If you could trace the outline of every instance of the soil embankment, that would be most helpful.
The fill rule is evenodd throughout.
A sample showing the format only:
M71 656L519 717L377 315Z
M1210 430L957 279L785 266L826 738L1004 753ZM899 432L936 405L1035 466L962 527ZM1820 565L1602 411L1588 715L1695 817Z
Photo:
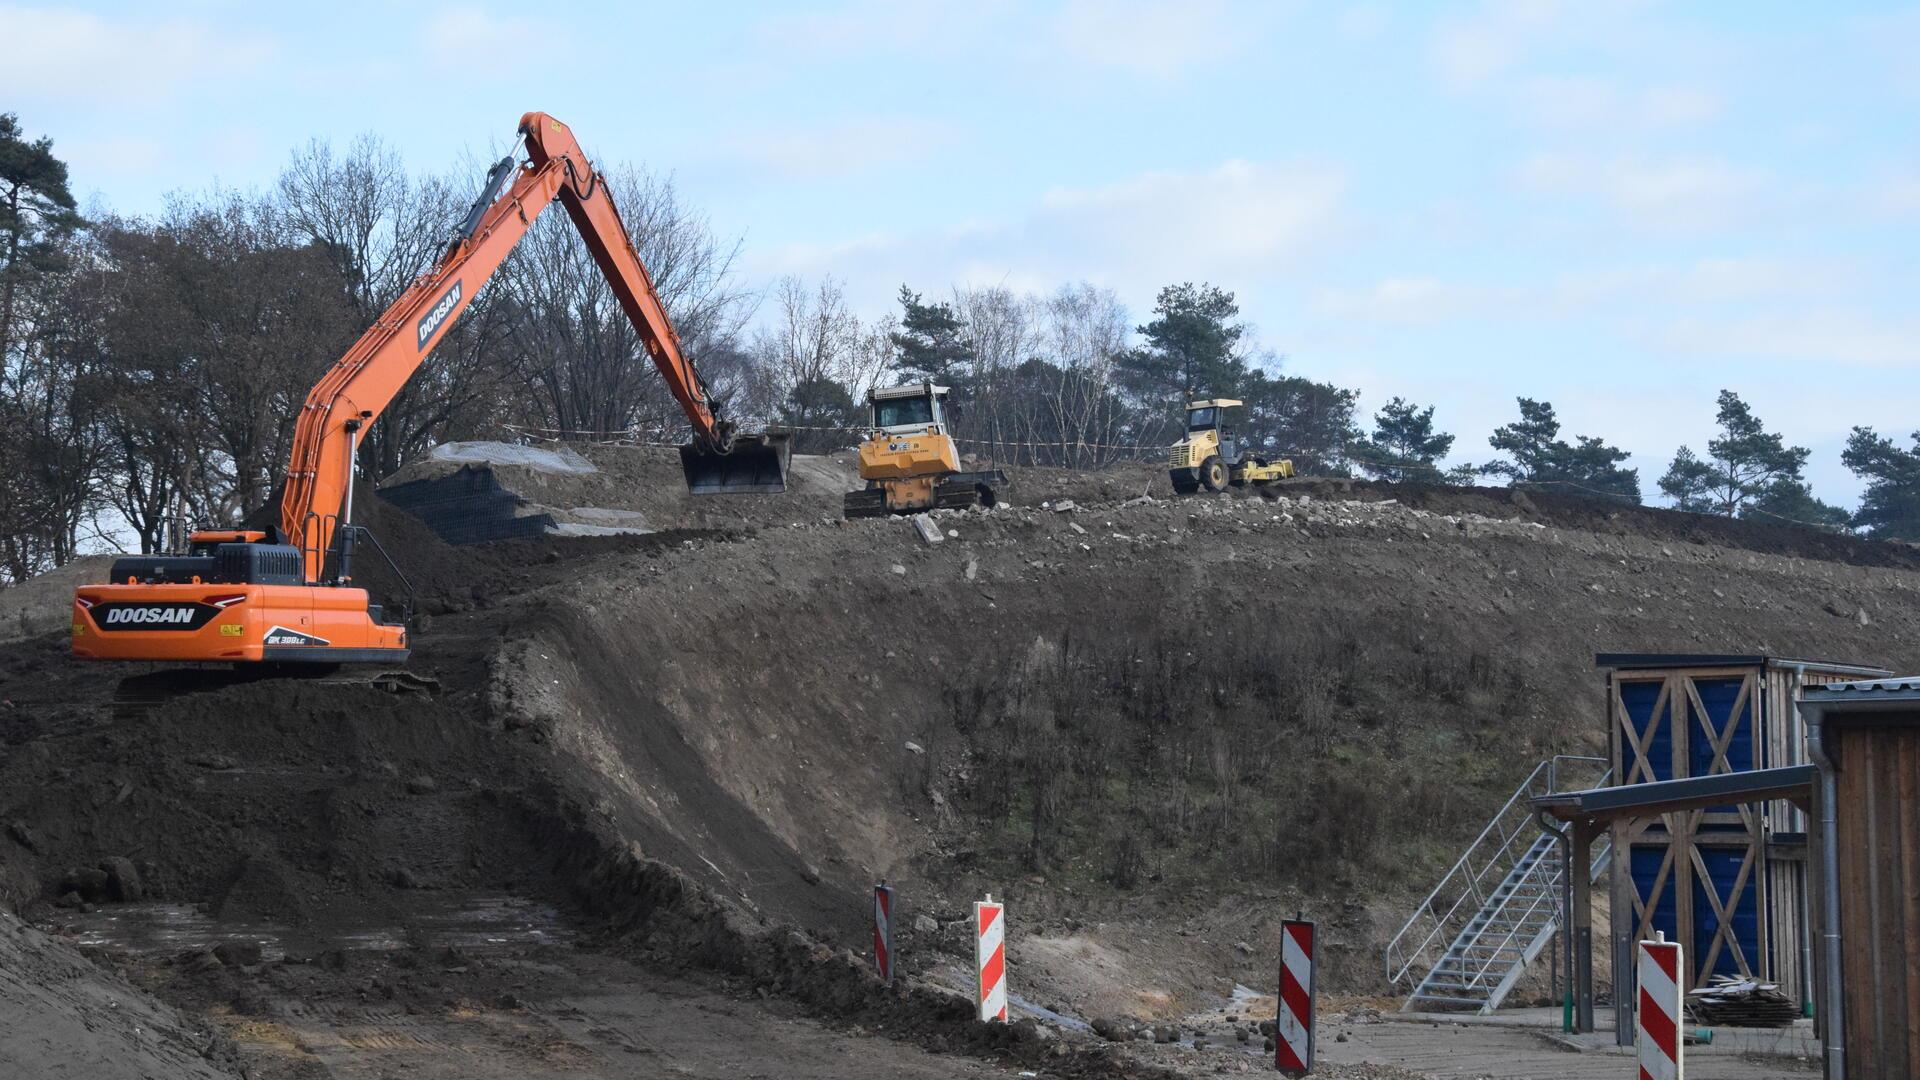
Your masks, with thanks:
M441 680L440 695L398 697L349 681L164 677L122 687L125 671L72 664L57 632L0 646L0 883L9 901L48 927L115 910L114 859L140 877L142 897L262 931L280 958L234 966L132 950L137 981L221 1021L252 1062L279 1061L272 1031L304 1029L288 1002L310 998L455 1022L468 1010L504 1031L529 1013L558 1018L574 946L724 983L700 991L756 1003L765 995L944 1048L1007 1054L1068 1073L1118 1067L1030 1033L983 1045L943 987L964 984L967 902L985 890L1008 899L1015 993L1068 1015L1166 1021L1268 981L1280 915L1306 906L1327 926L1329 990L1378 992L1378 945L1531 765L1550 753L1598 751L1604 734L1594 651L1770 652L1912 668L1920 632L1911 548L1547 497L1319 484L1171 501L1154 470L1022 474L1003 508L936 517L947 539L929 546L902 520L839 523L831 458L811 496L707 500L684 514L652 451L594 448L595 490L535 501L643 513L654 533L451 548L389 507L366 511L428 612L414 668ZM432 911L473 896L551 904L577 939L563 949L505 946L468 956L420 937ZM883 996L862 971L868 885L883 876L900 890L899 946L911 993ZM393 947L369 947L369 927L387 927Z

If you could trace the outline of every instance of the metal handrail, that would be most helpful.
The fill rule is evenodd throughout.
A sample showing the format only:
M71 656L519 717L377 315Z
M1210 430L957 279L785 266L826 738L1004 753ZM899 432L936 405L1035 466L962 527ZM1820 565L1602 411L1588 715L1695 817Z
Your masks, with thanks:
M340 533L353 532L356 536L356 543L361 540L370 542L374 551L379 555L398 582L403 593L401 615L403 624L411 625L416 606L416 593L410 581L398 565L385 550L372 530L364 526L349 524L340 527Z
M1383 958L1388 982L1402 983L1419 962L1437 948L1443 954L1486 903L1489 895L1504 883L1539 837L1536 831L1507 824L1526 798L1558 790L1562 763L1605 763L1604 759L1560 754L1538 764L1425 898L1385 949ZM1527 911L1530 916L1541 902L1537 898ZM1463 916L1461 910L1471 899L1473 907ZM1530 808L1524 815L1531 820ZM1410 941L1418 933L1418 942Z

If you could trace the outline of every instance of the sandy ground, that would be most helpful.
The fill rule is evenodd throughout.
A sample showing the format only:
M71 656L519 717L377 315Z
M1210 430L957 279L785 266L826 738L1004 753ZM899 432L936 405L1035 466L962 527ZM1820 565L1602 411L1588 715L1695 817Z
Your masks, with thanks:
M156 1001L116 975L95 966L80 949L43 934L6 912L0 915L0 1076L49 1080L142 1080L152 1077L210 1080L233 1076L226 1062L206 1056L216 1041L208 1026Z
M714 981L669 977L599 954L545 956L536 953L514 961L509 974L521 983L564 982L547 992L518 990L510 1008L494 1001L461 1000L446 1008L408 1008L379 1000L311 1006L286 993L263 998L264 1017L221 1016L218 1021L236 1045L240 1060L256 1080L383 1080L400 1076L434 1080L527 1080L582 1077L811 1078L941 1078L983 1075L999 1071L979 1060L934 1053L875 1035L832 1030L788 1004L730 994Z
M1323 1025L1318 1034L1321 1060L1339 1064L1389 1062L1440 1080L1610 1080L1634 1074L1634 1058L1620 1050L1573 1052L1532 1029L1481 1024L1427 1023L1391 1020L1371 1023L1338 1023ZM1725 1046L1712 1045L1687 1048L1686 1074L1698 1080L1799 1080L1819 1074L1818 1061L1755 1054ZM1336 1041L1344 1033L1348 1041Z

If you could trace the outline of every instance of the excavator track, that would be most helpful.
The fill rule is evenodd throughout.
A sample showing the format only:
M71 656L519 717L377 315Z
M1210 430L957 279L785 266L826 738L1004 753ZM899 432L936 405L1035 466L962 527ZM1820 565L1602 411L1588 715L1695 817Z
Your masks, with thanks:
M241 666L232 669L210 668L189 668L165 670L125 677L117 684L110 713L117 720L143 720L163 705L188 696L266 680L293 680L329 686L366 687L398 695L437 695L441 689L439 680L400 668L371 672L314 665Z

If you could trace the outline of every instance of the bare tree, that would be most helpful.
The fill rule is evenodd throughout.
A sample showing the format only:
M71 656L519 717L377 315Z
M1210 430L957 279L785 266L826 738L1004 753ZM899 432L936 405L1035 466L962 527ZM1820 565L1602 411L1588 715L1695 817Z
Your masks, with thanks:
M362 135L341 155L322 139L297 152L280 177L278 206L285 230L319 248L333 263L360 330L369 326L421 274L429 270L445 249L469 197L445 180L410 176L398 152L374 135ZM425 448L466 409L482 406L494 383L485 345L495 339L486 321L494 313L477 298L460 321L465 332L448 335L395 397L362 442L361 465L377 476L387 475ZM327 359L337 358L353 340L348 338Z
M570 431L621 431L636 427L680 432L685 423L633 327L565 214L545 214L503 266L497 282L509 311L507 359L521 383L531 391L538 425ZM711 380L709 389L718 400L748 389L738 377L737 339L752 310L751 297L737 282L735 267L740 242L718 239L705 218L683 205L671 180L626 165L602 170L634 245L653 281L688 358ZM730 370L725 380L708 371L709 367Z
M769 359L781 389L790 390L793 386L825 379L844 381L859 364L855 353L861 343L861 326L847 306L842 285L829 275L812 287L796 276L780 278L773 288L774 322L760 334L760 351Z
M1127 311L1111 290L1098 290L1087 283L1063 286L1043 304L1043 337L1052 361L1052 371L1047 373L1051 387L1047 404L1061 437L1061 464L1077 467L1103 464L1110 459L1126 418L1114 384L1115 358L1127 347L1129 320Z

